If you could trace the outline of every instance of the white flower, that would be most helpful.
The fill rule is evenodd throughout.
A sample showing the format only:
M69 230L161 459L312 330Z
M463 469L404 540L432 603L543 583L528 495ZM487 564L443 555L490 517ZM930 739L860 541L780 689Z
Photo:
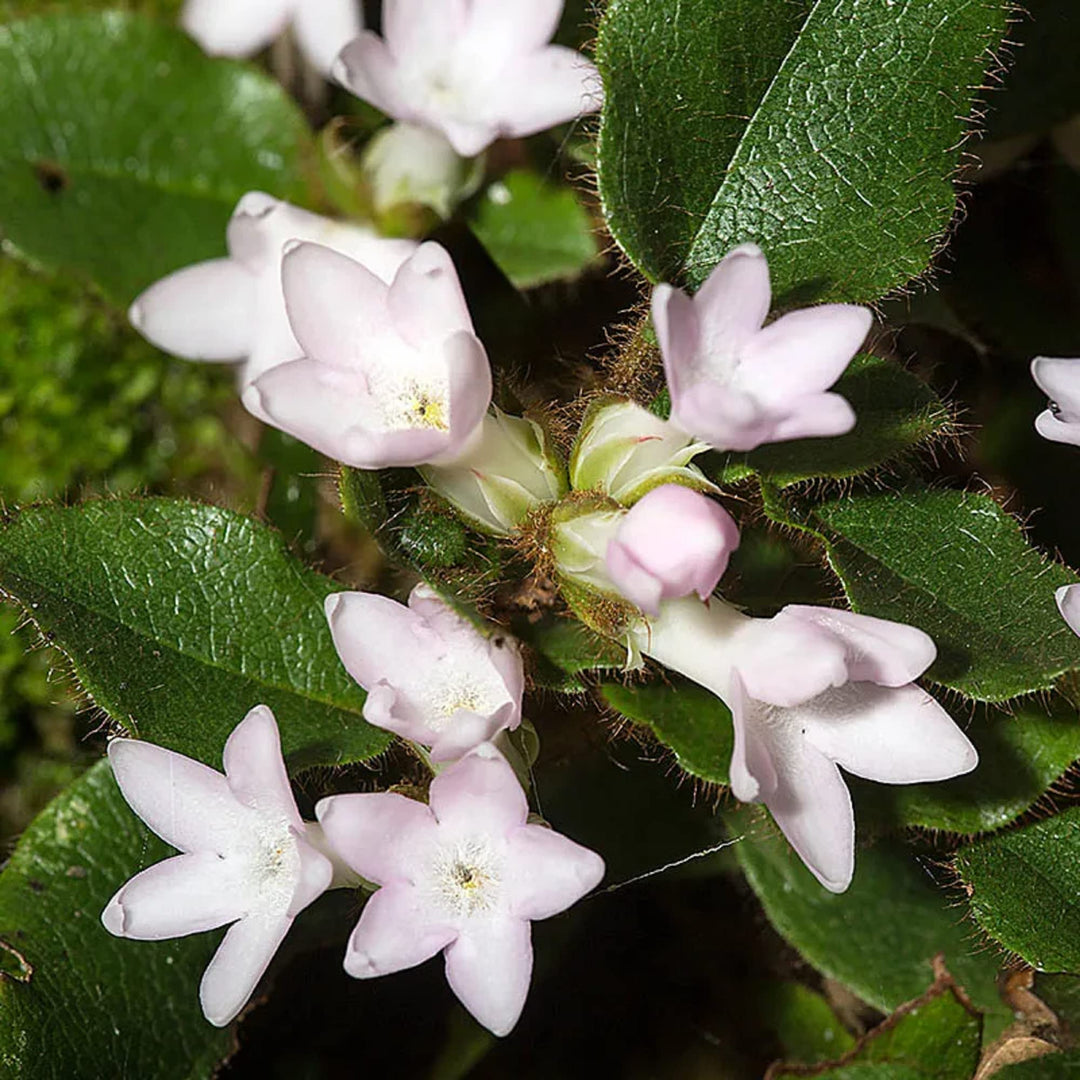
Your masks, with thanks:
M336 649L350 675L368 692L363 715L368 722L431 748L431 760L438 762L456 759L480 743L494 738L499 731L520 725L524 676L522 662L515 643L500 632L486 635L453 610L425 583L413 588L407 606L375 593L343 592L327 596L326 611Z
M392 793L341 795L322 800L315 811L335 849L360 876L381 886L367 903L347 946L344 967L355 978L370 978L412 967L445 950L446 975L452 990L479 1022L499 1036L510 1033L522 1011L532 975L531 920L545 919L568 908L598 884L605 870L601 857L546 827L527 823L528 803L511 767L491 744L484 743L432 780L429 806Z
M771 619L751 619L715 597L707 606L694 598L662 604L660 615L637 628L635 634L640 650L713 691L732 710L735 740L730 772L732 791L739 799L764 802L798 854L826 888L839 893L848 887L854 870L854 814L841 768L863 778L896 785L938 781L971 771L979 762L976 750L942 707L914 682L937 654L931 638L914 627L834 609L791 605Z
M291 24L301 51L314 68L327 76L339 51L362 32L361 0L186 0L181 17L182 26L208 54L235 57L247 57L266 47Z
M150 829L182 853L143 870L119 889L102 914L102 922L113 935L140 940L162 940L232 924L205 972L199 991L204 1015L216 1026L226 1026L244 1006L298 913L331 886L335 867L318 849L319 825L303 823L298 813L281 756L279 734L270 709L256 705L230 735L223 752L225 776L187 757L139 740L116 738L108 746L109 761L124 798Z
M1034 381L1050 400L1048 408L1037 417L1035 426L1038 433L1049 440L1080 446L1080 358L1065 358L1036 357L1032 362L1031 370Z
M389 282L418 246L411 241L380 238L373 230L324 218L260 192L250 192L238 202L226 231L229 256L182 268L151 286L136 299L129 311L130 322L152 343L170 353L191 360L243 363L240 384L244 388L264 373L303 354L288 322L281 280L283 249L289 240L316 241L358 261L383 282Z
M547 44L557 28L564 0L383 0L383 38L367 31L345 48L333 70L334 77L354 93L396 119L440 130L463 157L476 156L499 136L528 136L598 109L603 101L600 80L595 67L574 50Z

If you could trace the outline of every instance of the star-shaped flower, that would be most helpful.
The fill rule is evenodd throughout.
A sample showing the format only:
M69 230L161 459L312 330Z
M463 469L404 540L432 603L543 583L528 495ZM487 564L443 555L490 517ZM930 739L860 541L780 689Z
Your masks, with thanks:
M913 682L937 655L932 639L915 627L838 610L798 605L788 606L772 619L751 619L715 597L707 606L694 599L670 601L636 633L640 650L716 693L732 710L735 737L730 773L732 792L743 801L763 801L803 861L828 890L841 893L850 883L854 867L854 814L841 769L863 778L894 785L944 780L973 770L979 761L974 747L938 702Z
M763 327L772 299L766 256L755 244L744 244L726 255L693 298L667 284L657 285L653 295L653 319L661 348L671 400L671 420L683 430L721 450L748 451L764 443L802 438L843 434L852 428L856 418L845 398L825 391L838 379L863 342L872 322L868 309L847 304L829 304L793 311Z
M528 802L509 765L491 744L484 743L436 777L430 786L430 806L393 793L341 795L322 800L315 810L334 848L362 877L381 886L366 905L346 949L345 970L356 978L371 978L418 965L444 949L447 979L452 990L478 1021L499 1036L512 1030L523 1008L532 974L531 920L547 918L568 908L600 882L605 868L598 855L543 826L527 823Z
M299 816L284 767L276 721L267 706L255 706L230 735L223 752L225 776L187 757L140 740L115 738L108 747L110 763L124 798L151 830L182 853L143 870L119 889L102 914L102 922L113 935L139 940L163 940L232 924L207 968L199 990L204 1016L217 1027L227 1025L243 1008L298 913L332 885L333 863L310 842L319 825L304 823Z
M398 120L424 125L441 131L464 158L477 155L499 136L518 137L530 135L598 109L602 102L601 82L595 67L580 54L568 48L548 44L558 25L564 0L385 0L383 7L383 38L366 31L342 51L333 76L351 91Z
M250 192L239 201L225 233L230 257L206 261L181 269L155 283L138 297L128 313L132 324L155 345L184 359L244 363L240 378L242 388L273 367L296 359L302 352L289 325L281 283L281 262L286 242L296 239L318 242L359 261L380 280L390 282L401 265L415 252L417 245L410 241L380 238L373 230L324 218L260 192Z
M328 76L338 52L362 32L361 6L358 0L187 0L180 19L184 28L208 54L235 57L248 57L266 47L291 25L301 52L318 71Z
M1035 382L1050 400L1049 407L1036 418L1035 426L1038 433L1049 440L1080 446L1080 358L1065 358L1036 357L1032 362L1031 371Z
M365 720L430 748L434 762L453 760L505 729L515 729L520 723L524 678L522 662L514 642L499 632L486 635L444 603L430 586L419 584L411 592L407 606L375 593L347 592L333 594L326 599L326 611L335 645L347 670L368 693L364 708Z
M299 243L286 251L281 270L288 319L305 356L261 374L244 393L245 406L277 427L344 464L366 469L448 462L464 452L481 425L491 399L492 384L487 355L475 332L453 263L442 246L425 242L403 263L389 286L358 262L319 244Z

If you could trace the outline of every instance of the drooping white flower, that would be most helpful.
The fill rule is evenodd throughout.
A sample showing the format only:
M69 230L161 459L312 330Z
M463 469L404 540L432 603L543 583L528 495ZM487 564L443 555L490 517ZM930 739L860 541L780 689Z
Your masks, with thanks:
M208 54L235 57L247 57L266 47L291 25L301 52L313 67L328 76L335 59L342 48L361 33L363 26L360 0L186 0L181 17L182 26Z
M123 797L151 830L182 853L143 870L120 888L102 914L102 922L113 935L139 940L163 940L232 924L205 972L199 991L204 1016L217 1027L227 1025L243 1008L298 913L331 886L335 867L319 849L320 826L301 821L287 778L275 719L267 706L255 706L230 735L223 752L225 775L182 755L140 740L121 738L111 740L107 753Z
M243 363L239 382L244 388L262 374L303 354L287 318L281 279L282 252L288 241L297 239L318 242L360 262L381 281L389 282L418 246L411 241L381 238L370 229L325 218L259 192L250 192L239 201L226 231L229 257L201 262L172 273L148 288L133 303L128 314L133 325L155 345L179 357L192 360Z
M421 245L399 268L390 286L355 260L316 243L300 243L287 250L282 265L282 281L288 318L304 356L260 375L244 394L245 406L277 427L344 464L366 469L451 462L465 453L478 435L491 398L492 384L487 355L475 332L453 263L444 248L431 242Z
M1049 440L1080 446L1080 358L1065 358L1036 357L1032 362L1031 371L1035 382L1049 398L1049 407L1036 418L1035 426L1038 433Z
M854 870L854 814L841 769L866 779L897 785L943 780L973 770L979 759L974 747L936 700L913 682L935 658L933 640L914 627L837 610L791 604L770 620L751 619L715 598L707 606L694 599L666 602L659 615L635 630L640 650L716 693L732 710L735 738L730 773L732 792L742 800L763 802L804 862L827 889L839 893L848 887Z
M328 838L347 863L364 878L381 886L367 903L347 945L345 970L356 978L370 978L412 967L445 950L446 975L451 988L472 1015L496 1035L507 1035L521 1015L531 979L532 955L530 921L550 917L568 908L598 884L605 870L601 857L546 827L527 823L528 802L508 763L490 743L484 743L432 780L429 806L393 793L339 795L322 800L315 809Z
M579 53L567 48L548 44L557 27L564 0L384 0L382 38L366 30L343 51L332 73L343 86L396 119L440 130L463 157L476 156L498 137L525 137L598 109L603 101L600 79L595 67Z
M480 743L493 739L499 731L515 729L520 723L524 676L522 662L516 644L503 633L486 635L452 609L425 583L413 588L407 606L375 593L343 592L327 596L326 611L336 649L350 675L367 691L363 717L374 725L431 748L431 760L441 762L456 759Z
M693 298L667 284L657 285L653 295L653 319L661 348L671 400L671 420L682 429L720 450L746 451L768 442L842 434L852 429L856 418L845 398L828 392L863 343L872 321L869 309L845 304L829 304L793 311L763 327L772 298L766 257L758 246L746 243L727 254Z

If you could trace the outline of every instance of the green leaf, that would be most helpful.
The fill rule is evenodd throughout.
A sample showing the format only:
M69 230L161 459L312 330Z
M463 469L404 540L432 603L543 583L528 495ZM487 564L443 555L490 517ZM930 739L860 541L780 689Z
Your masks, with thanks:
M774 927L819 971L846 984L862 999L887 1013L919 995L932 979L932 960L938 953L980 1009L1002 1011L995 984L997 966L994 957L976 942L953 898L942 892L930 877L931 864L903 845L887 841L857 852L855 877L847 892L833 895L820 886L787 843L755 810L747 807L730 814L730 830L745 837L734 847L740 863Z
M685 279L698 286L727 251L744 240L758 242L768 254L777 295L799 288L812 297L871 302L924 270L954 211L955 195L951 181L973 96L1005 27L1007 5L989 0L936 0L899 4L854 0L653 0L615 0L601 23L597 58L606 84L599 147L599 186L610 230L635 265L652 280Z
M1039 970L1054 972L1080 972L1080 807L1073 807L1060 815L974 842L957 853L956 866L970 894L971 907L978 924L995 940Z
M471 224L477 235L507 277L519 288L529 288L554 281L576 277L597 257L597 244L589 217L571 189L550 184L529 170L515 170L489 186L477 204Z
M724 785L729 784L728 771L733 745L733 731L730 711L719 698L694 682L673 675L670 681L628 686L610 682L601 685L600 692L607 704L634 722L648 727L663 744L673 750L681 770L707 782Z
M224 509L162 499L97 501L73 508L43 507L25 511L0 532L0 588L24 608L52 644L66 653L82 686L117 723L146 738L217 767L226 737L251 707L262 702L273 709L281 729L284 750L295 766L365 760L385 749L391 737L362 720L363 692L349 677L336 654L323 612L324 597L338 588L333 581L304 567L288 553L280 537L264 526Z
M947 436L954 426L948 409L925 383L892 361L860 353L833 388L851 403L858 419L855 428L847 435L768 444L746 454L714 454L704 461L707 474L721 485L736 482L752 472L780 488L814 478L843 479L866 473L928 441Z
M853 791L857 788L861 819L867 821L864 809L895 826L916 826L968 834L993 831L1011 822L1036 803L1080 755L1080 720L1075 707L1059 698L1050 711L1038 701L1023 702L1012 714L980 706L971 716L968 710L959 710L955 718L979 751L979 768L965 776L938 783L895 786L852 782Z
M546 688L568 693L579 693L588 689L589 683L582 676L589 672L618 670L625 666L626 656L625 649L597 634L573 618L550 615L535 623L521 622L513 627L514 633L536 651L538 663L533 676L538 684Z
M119 793L107 763L102 760L65 791L30 825L0 877L0 941L7 955L6 970L18 963L22 977L0 979L0 1073L23 1080L93 1080L100 1077L153 1077L157 1080L189 1080L207 1076L232 1047L232 1034L207 1023L197 1003L199 979L216 945L216 935L203 934L162 942L132 942L113 937L100 924L100 913L116 890L139 869L173 852L136 819Z
M833 1059L846 1052L854 1045L854 1039L845 1029L824 997L799 983L791 982L771 982L763 985L757 996L756 1009L774 1031L780 1044L783 1048L785 1061L807 1063L814 1063Z
M905 1005L862 1039L856 1048L834 1063L812 1070L782 1067L769 1074L773 1076L808 1075L836 1080L970 1080L979 1064L983 1018L960 997L948 976L943 976L920 998Z
M854 611L915 625L934 637L939 656L928 672L929 679L981 701L1000 701L1052 687L1060 674L1080 667L1080 640L1061 619L1053 597L1057 587L1079 580L1072 571L1045 558L1028 544L1018 523L988 496L951 491L915 490L896 493L857 495L817 505L810 511L809 521L826 539L829 562L841 580Z
M234 204L248 190L263 190L283 198L304 199L303 159L310 140L305 120L278 84L252 67L206 57L179 29L120 12L39 16L0 26L0 96L6 111L0 131L0 227L7 239L31 259L87 275L115 301L125 305L149 284L177 267L225 254L224 230Z

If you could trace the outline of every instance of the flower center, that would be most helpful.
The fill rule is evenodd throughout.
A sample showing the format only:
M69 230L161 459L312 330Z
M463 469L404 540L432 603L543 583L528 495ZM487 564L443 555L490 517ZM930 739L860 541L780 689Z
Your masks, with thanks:
M435 891L442 905L453 914L469 917L494 907L500 891L500 878L498 860L489 846L483 840L466 840L443 849L437 857L433 874Z

